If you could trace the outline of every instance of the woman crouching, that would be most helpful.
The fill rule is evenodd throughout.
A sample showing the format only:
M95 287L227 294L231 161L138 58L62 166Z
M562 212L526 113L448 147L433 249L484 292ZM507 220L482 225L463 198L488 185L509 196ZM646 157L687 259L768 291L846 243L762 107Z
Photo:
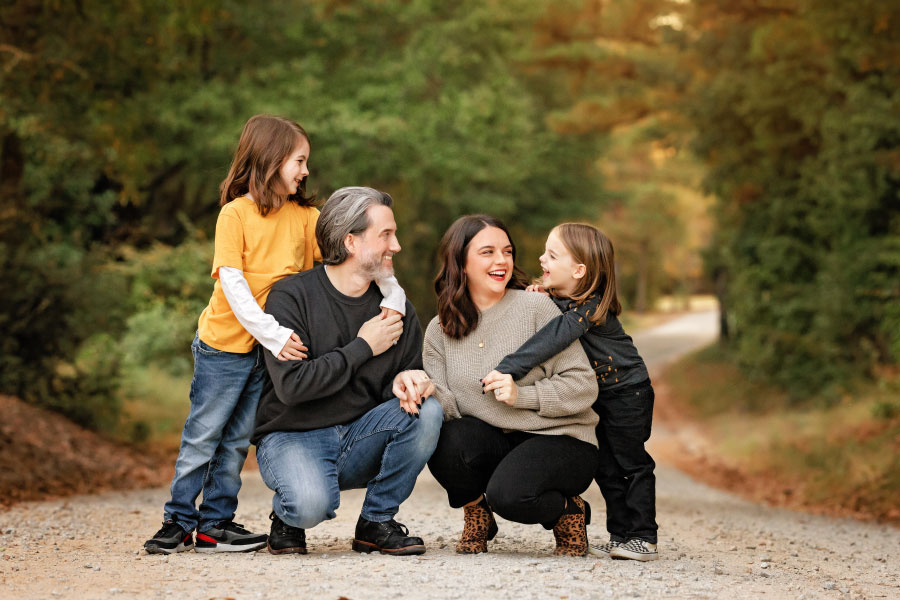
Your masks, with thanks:
M515 267L515 247L503 222L487 215L472 215L459 218L444 235L439 249L440 269L435 281L438 315L426 328L423 363L435 386L435 395L443 406L445 420L437 447L429 463L430 470L447 492L451 507L464 507L465 523L456 551L460 553L487 552L487 542L498 533L493 511L507 520L528 524L540 524L554 532L557 555L585 556L587 549L586 524L590 522L590 506L578 496L591 484L597 466L596 415L591 408L597 393L596 378L580 345L574 344L536 368L511 387L484 386L481 378L560 312L553 302L542 294L526 293L522 273Z

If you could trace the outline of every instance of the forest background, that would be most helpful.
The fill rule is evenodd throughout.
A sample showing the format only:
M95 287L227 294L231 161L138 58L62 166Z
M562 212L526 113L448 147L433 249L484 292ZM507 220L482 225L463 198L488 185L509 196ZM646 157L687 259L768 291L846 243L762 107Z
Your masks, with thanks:
M272 2L128 0L18 0L0 9L0 392L61 412L80 424L137 444L181 427L171 419L172 405L184 406L191 369L189 343L213 285L209 274L218 192L244 122L255 113L272 113L298 120L311 135L310 187L323 199L343 185L370 185L394 196L401 244L397 274L425 323L435 313L432 288L437 240L462 213L487 212L508 221L521 251L520 265L533 276L547 231L559 221L594 222L611 236L617 248L620 289L628 311L645 311L660 294L716 293L721 303L723 340L713 356L751 388L740 407L752 411L774 393L783 399L780 408L853 404L878 392L865 411L876 420L897 482L900 325L900 2L879 0L415 0L281 0ZM716 413L734 402L706 395L704 411Z

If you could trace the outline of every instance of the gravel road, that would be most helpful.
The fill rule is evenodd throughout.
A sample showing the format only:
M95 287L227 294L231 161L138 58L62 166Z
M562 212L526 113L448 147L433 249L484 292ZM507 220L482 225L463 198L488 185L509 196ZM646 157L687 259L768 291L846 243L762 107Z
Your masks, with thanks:
M364 492L344 492L338 518L308 531L309 555L272 556L265 552L228 555L184 553L167 557L142 553L142 543L158 527L168 490L161 488L20 504L0 514L0 599L91 598L348 598L354 600L390 598L542 598L553 599L608 598L900 598L900 530L886 526L809 515L757 505L696 482L663 463L658 468L658 512L661 560L649 563L589 558L553 558L553 535L539 526L524 526L499 519L500 531L486 555L460 556L452 551L463 522L461 512L449 509L443 492L427 471L421 475L412 497L402 506L398 519L427 541L428 553L415 558L356 554L350 550L350 542ZM635 337L655 377L666 362L693 348L707 343L714 335L714 313L687 315ZM254 531L268 530L271 495L255 471L246 471L238 519ZM584 495L594 508L594 524L588 529L594 539L603 539L604 503L595 485ZM673 434L658 424L654 432L654 444Z

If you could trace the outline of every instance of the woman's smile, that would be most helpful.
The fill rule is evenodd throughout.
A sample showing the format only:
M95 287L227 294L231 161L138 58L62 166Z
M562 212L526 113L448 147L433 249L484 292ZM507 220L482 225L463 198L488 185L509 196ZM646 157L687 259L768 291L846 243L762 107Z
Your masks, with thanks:
M471 297L480 310L486 309L501 299L506 291L506 287L513 274L512 245L506 233L501 229L489 226L484 228L471 239L467 252L465 271L468 278L467 286Z

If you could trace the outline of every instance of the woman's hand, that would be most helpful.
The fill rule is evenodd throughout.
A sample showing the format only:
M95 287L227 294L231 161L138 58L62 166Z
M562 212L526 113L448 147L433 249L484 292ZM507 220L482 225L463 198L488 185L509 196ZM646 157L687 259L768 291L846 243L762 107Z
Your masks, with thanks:
M434 393L434 385L425 371L421 370L407 370L399 373L394 378L392 390L394 394L400 401L400 405L403 410L409 414L418 414L418 407L423 401Z
M531 292L535 292L544 294L546 296L550 296L546 289L542 286L537 284L533 284L526 287L526 291Z
M496 399L506 404L511 407L514 406L517 399L517 388L511 375L501 373L494 370L482 379L484 392L493 391Z
M302 360L308 357L304 352L308 350L308 349L302 342L299 336L294 332L292 332L290 337L278 355L277 358L282 361L297 360Z

